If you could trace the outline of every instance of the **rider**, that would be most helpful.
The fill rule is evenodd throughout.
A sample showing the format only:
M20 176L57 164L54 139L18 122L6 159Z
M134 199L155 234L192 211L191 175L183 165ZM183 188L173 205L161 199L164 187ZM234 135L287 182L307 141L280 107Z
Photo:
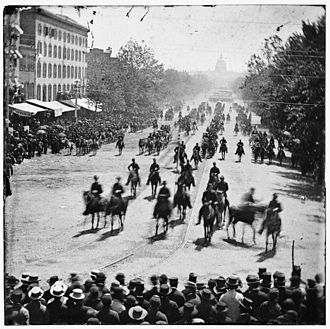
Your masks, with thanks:
M249 191L243 194L241 198L241 203L238 207L244 210L251 210L251 206L253 206L256 202L256 201L253 196L255 192L255 188L253 187L251 187Z
M243 147L244 145L242 141L241 142L241 138L237 144L237 149L235 155L239 153L238 152L239 148L242 148L243 154L245 154Z
M121 136L118 136L118 139L115 147L118 148L119 148L120 144L123 143L123 147L124 147L123 136L119 135Z
M209 183L207 187L206 191L204 191L202 198L202 203L210 203L214 209L215 205L214 203L217 201L217 197L216 194L212 188L212 184ZM202 210L203 207L202 206L199 212L198 221L196 224L196 225L200 224L201 220Z
M278 200L278 196L277 193L275 193L273 194L273 198L270 202L268 206L268 208L273 210L273 212L279 213L283 210L281 204ZM259 231L258 232L259 234L263 234L262 233L265 228L266 223L266 219L264 219L262 223L262 225Z
M197 142L193 149L193 153L196 151L198 155L199 161L202 162L202 160L200 154L200 147L198 143ZM193 159L193 155L192 154L191 160Z
M147 181L147 185L149 185L150 181L151 174L154 172L159 172L160 168L156 161L156 157L155 159L154 157L153 162L150 167L150 168L149 172L150 170L149 176Z
M214 175L218 176L220 173L220 169L216 166L216 162L213 162L213 166L210 170L210 172L209 176L212 177L210 176Z
M168 208L169 210L170 208L170 203L169 199L171 195L169 188L166 187L167 184L166 181L163 181L162 184L163 186L159 191L157 199L157 203L154 210L153 217L157 217L158 203L159 201L164 200L164 202L167 202Z
M98 177L96 174L94 177L94 182L91 187L91 192L96 198L100 199L100 194L104 193L103 192L103 190L101 184L100 185L98 181Z
M138 164L136 163L134 158L133 157L132 162L128 167L129 172L131 169L134 170L138 178L138 181L140 187L140 181L139 172L138 172L140 168ZM129 176L126 184L124 185L128 185L130 181L130 176Z
M221 150L221 146L224 145L227 151L227 144L226 146L227 142L225 138L226 137L221 137L223 138L220 140L220 148Z
M222 174L220 177L220 182L218 182L215 189L217 190L215 191L222 191L225 198L226 201L227 199L227 193L225 193L229 190L228 183L224 180L224 176Z
M235 123L234 132L238 132L239 130L238 123L237 122Z
M184 174L185 173L189 176L191 177L193 187L195 187L195 181L193 176L192 173L193 168L192 167L189 161L188 159L186 165L183 166L183 168L182 173Z
M124 189L120 182L121 178L121 177L117 176L119 177L116 177L117 182L113 185L112 190L112 195L119 197L121 200L122 198L122 194L124 193Z
M193 126L192 124L193 127L193 130L198 130L197 123L195 119L193 122Z

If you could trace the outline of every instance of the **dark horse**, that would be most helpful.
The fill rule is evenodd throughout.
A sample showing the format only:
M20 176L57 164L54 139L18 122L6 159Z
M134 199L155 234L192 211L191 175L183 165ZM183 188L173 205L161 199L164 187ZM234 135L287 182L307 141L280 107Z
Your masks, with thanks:
M179 176L178 181L179 184L184 184L190 191L191 185L195 186L195 181L193 176L191 172L187 171L185 171Z
M150 178L152 193L152 197L155 198L157 191L157 187L159 183L160 185L161 179L158 171L152 171L150 174Z
M168 224L169 218L171 215L172 210L170 202L167 198L159 197L159 198L155 206L153 216L156 220L156 227L155 236L159 235L158 234L159 221L162 217L163 221L163 224L164 232L167 232L168 228Z
M273 243L273 251L275 251L276 250L277 240L280 234L281 230L281 219L278 213L279 212L275 212L270 208L269 207L266 211L265 223L266 231L266 247L265 252L269 251L268 250L268 238L271 234L272 237Z
M119 139L116 145L116 149L118 146L119 153L119 157L122 153L122 151L124 147L124 142L121 138L120 141Z
M183 221L185 221L184 220L186 216L186 209L188 206L191 210L192 207L189 194L186 191L185 185L181 184L178 184L178 188L176 193L174 196L173 204L173 208L178 207L178 210L180 215L179 219Z
M225 154L228 152L227 147L225 143L221 143L219 151L219 153L221 153L222 158L220 159L225 160Z
M253 223L255 219L255 215L257 212L264 213L266 209L266 206L262 205L252 205L254 206L250 206L242 208L234 207L235 206L229 207L229 219L227 227L227 237L229 240L229 234L228 229L231 224L233 227L233 238L235 238L236 234L235 226L239 221L250 225L253 231L253 242L256 243L255 239L256 231L254 225L253 227ZM244 244L244 240L245 226L243 226L242 241Z
M207 242L211 242L211 239L213 231L213 227L216 216L216 214L211 204L209 203L204 203L201 208L200 213L201 211L201 216L203 220L204 230L204 237L205 243Z
M198 169L198 165L200 160L200 156L198 151L196 150L194 150L191 158L194 162L195 166L195 169Z
M131 185L131 196L136 197L137 187L138 181L139 183L139 178L136 173L134 169L132 169L129 174L128 180L130 181Z
M89 191L84 191L83 194L83 198L86 206L86 210L83 213L85 216L89 214L93 215L92 216L92 228L90 229L94 230L94 217L96 213L97 215L97 221L96 230L99 226L100 212L105 212L106 209L108 204L108 200L107 199L102 197L100 198L96 197Z
M109 202L105 212L105 219L107 215L111 215L111 231L113 231L113 227L114 217L117 215L120 221L120 230L123 230L124 220L127 211L128 203L128 199L126 198L122 198L113 195L110 199L110 202Z
M238 155L238 162L241 162L241 158L244 153L245 155L244 150L242 146L239 146L237 149L236 153L234 153Z

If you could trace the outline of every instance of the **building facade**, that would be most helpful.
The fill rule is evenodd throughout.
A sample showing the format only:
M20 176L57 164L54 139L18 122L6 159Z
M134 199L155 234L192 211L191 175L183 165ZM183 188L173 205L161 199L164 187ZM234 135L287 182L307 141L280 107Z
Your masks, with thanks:
M89 31L85 26L80 25L68 17L52 13L39 7L33 7L20 13L20 24L25 33L20 40L20 51L23 57L19 66L19 81L25 85L26 100L35 98L42 101L52 101L57 99L59 93L71 92L74 90L83 95L85 94L87 69L86 52L87 54L87 35Z

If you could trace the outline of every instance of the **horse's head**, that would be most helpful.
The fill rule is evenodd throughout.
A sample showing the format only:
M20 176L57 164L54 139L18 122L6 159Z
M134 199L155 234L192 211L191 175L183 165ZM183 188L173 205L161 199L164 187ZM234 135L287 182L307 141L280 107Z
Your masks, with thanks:
M92 200L93 196L91 192L89 191L84 191L83 193L83 197L85 204L87 204Z

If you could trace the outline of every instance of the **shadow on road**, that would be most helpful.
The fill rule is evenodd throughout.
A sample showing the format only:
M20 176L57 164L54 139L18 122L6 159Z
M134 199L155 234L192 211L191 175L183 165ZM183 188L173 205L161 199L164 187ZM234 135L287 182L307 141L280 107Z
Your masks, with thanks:
M148 244L152 244L157 241L164 240L167 238L166 233L167 232L163 232L159 233L156 237L155 235L151 237L146 238L148 239Z
M315 201L322 202L322 187L316 184L314 180L310 177L305 177L300 174L296 172L291 171L285 172L281 171L276 174L286 179L287 183L280 189L276 189L280 193L287 194L291 194L295 197L299 199L302 197L305 197L310 200Z
M96 233L103 228L98 228L96 229L89 229L78 232L77 234L72 237L75 238L88 234L92 234Z
M239 242L234 239L228 238L230 239L226 238L228 239L223 239L223 241L227 242L227 243L236 247L245 248L250 248L251 246L241 242Z
M260 256L259 257L257 261L258 262L262 262L266 260L274 257L276 253L276 249L274 252L274 250L270 250L267 252L264 251L260 253L256 256Z
M148 200L150 202L154 200L155 198L152 196L148 196L144 197L144 200Z
M177 226L179 225L186 224L185 222L178 218L179 219L171 220L169 223L169 227L172 229Z
M120 228L117 228L112 231L110 230L106 232L102 233L102 235L96 240L98 241L102 241L113 236L117 236L120 232L121 231Z
M202 249L211 245L212 244L207 241L205 241L204 236L203 238L199 238L194 241L195 246L196 244L195 250L197 251L201 251Z

